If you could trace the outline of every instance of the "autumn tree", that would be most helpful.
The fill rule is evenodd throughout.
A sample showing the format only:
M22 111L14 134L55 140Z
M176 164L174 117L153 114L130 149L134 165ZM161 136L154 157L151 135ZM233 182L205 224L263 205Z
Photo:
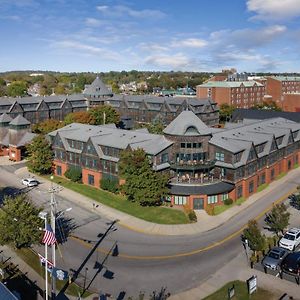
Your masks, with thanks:
M26 194L21 194L14 197L5 197L3 206L0 212L0 245L7 245L11 244L16 248L29 247L34 244L39 243L42 233L39 229L43 226L43 222L38 215L41 209L34 206L31 202Z
M64 125L65 127L65 123L55 119L50 119L46 120L37 124L33 125L32 130L35 133L40 134L44 134L42 135L48 134L48 133L63 127Z
M96 122L95 117L89 112L91 111L80 111L76 112L70 113L65 117L64 122L67 125L73 123L91 124L95 124Z
M99 125L113 123L117 124L120 122L120 118L119 114L112 106L108 105L101 105L94 108L89 111L95 121L94 125Z
M53 153L50 145L46 139L43 135L37 135L32 141L32 143L27 146L28 158L28 162L27 164L29 171L40 174L47 174L51 173L52 167Z
M129 201L138 202L143 206L150 205L160 205L162 199L167 193L167 187L168 177L160 173L156 172L152 169L152 165L144 150L142 149L138 149L131 151L124 150L121 154L119 166L119 172L121 177L125 179L125 184L121 186L122 190L127 196Z

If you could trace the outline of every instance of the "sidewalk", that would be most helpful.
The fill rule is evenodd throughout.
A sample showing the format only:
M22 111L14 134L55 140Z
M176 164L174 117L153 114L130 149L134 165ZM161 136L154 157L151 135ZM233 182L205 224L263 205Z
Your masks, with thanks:
M251 268L247 264L245 253L242 253L235 258L219 270L206 281L197 287L187 291L174 295L173 295L168 299L173 300L180 300L184 299L193 300L199 300L204 298L213 293L220 288L230 281L239 280L244 282L252 276L257 274L257 285L273 293L276 298L274 299L279 299L285 292L290 296L292 296L294 300L300 299L299 293L300 291L299 286L295 283L290 282L271 275L267 274Z
M198 219L197 223L174 225L169 225L157 224L142 220L124 213L100 203L98 208L96 210L93 206L94 201L91 199L73 191L64 188L60 193L60 196L76 203L85 208L102 215L111 220L119 220L118 224L131 230L147 234L162 235L189 235L206 232L215 228L221 225L240 212L247 208L270 192L275 187L287 181L297 174L300 176L300 168L291 171L282 178L273 182L264 190L249 197L245 202L240 205L236 205L217 216L210 216L204 211L196 211ZM15 174L21 178L29 175L34 176L44 183L40 186L45 189L49 189L51 185L51 182L35 175L29 173L26 167L24 167L17 170Z

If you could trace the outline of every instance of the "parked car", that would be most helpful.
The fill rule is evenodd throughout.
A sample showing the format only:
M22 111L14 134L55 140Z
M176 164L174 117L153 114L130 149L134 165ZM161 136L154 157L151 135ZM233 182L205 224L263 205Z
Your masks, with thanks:
M298 228L293 228L289 230L288 230L280 240L279 242L279 246L286 249L293 251L297 248L296 247L300 244L300 229Z
M274 270L277 270L279 267L281 263L284 258L288 253L289 252L285 249L278 247L274 247L266 254L262 261L262 265L267 268Z
M28 187L30 187L37 186L39 183L36 179L32 178L24 178L26 179L22 179L22 184Z
M299 276L300 274L300 252L292 252L294 253L289 253L282 261L281 266L281 270L284 272L294 276Z

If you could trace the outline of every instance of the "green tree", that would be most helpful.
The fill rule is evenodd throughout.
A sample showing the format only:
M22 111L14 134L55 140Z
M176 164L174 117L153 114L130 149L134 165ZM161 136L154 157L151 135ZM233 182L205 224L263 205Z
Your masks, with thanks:
M289 224L290 213L287 210L287 206L283 203L275 205L274 205L271 211L266 216L265 221L266 225L268 225L270 230L274 231L277 236L279 232L283 233L285 228L287 228Z
M64 122L54 119L49 119L34 125L33 124L32 131L35 133L40 134L44 134L42 135L48 134L48 133L63 127L64 126L65 126Z
M167 187L168 177L160 173L154 171L150 162L143 149L136 149L138 150L128 151L129 150L122 151L120 161L119 168L120 174L125 180L125 184L121 187L123 192L128 196L128 200L132 201L137 202L144 206L147 205L161 205L161 200L167 193Z
M27 87L26 82L22 81L14 81L16 82L12 82L7 88L7 95L13 97L21 96L25 96L27 91Z
M28 157L28 161L27 165L29 170L35 173L42 174L50 174L52 170L52 167L53 153L50 145L46 139L43 135L37 135L32 141L32 143L27 146Z
M89 111L95 121L94 125L99 125L113 123L118 124L120 121L120 117L118 113L112 106L106 105L102 105L94 108ZM105 118L105 122L104 120Z
M248 222L248 226L243 232L244 237L248 240L250 248L256 253L256 251L261 251L265 249L266 247L266 240L265 236L261 234L261 232L259 228L256 220L249 220Z
M12 244L15 248L29 247L34 244L38 244L41 239L41 233L40 229L42 226L43 222L38 216L41 209L36 207L31 203L26 194L21 194L14 197L5 197L4 201L4 205L0 211L0 244L3 245Z
M232 114L235 109L235 107L231 105L224 103L225 104L221 104L220 107L219 115L220 117L220 122L224 123L224 122L228 121L231 117Z

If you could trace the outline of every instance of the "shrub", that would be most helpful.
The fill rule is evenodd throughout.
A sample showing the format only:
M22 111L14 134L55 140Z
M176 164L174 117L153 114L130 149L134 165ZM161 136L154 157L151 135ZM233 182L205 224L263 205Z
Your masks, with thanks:
M100 185L101 189L106 190L113 193L117 193L119 188L118 181L116 178L102 178L100 182Z
M71 180L71 181L76 182L81 182L82 177L82 173L81 169L72 167L69 167L67 171L64 174L64 176Z
M214 215L214 206L212 205L207 205L206 210L207 214L210 215Z
M230 198L228 198L224 200L224 204L227 205L231 205L233 202L234 201Z
M191 222L197 222L197 216L194 210L190 210L188 214L188 217Z

